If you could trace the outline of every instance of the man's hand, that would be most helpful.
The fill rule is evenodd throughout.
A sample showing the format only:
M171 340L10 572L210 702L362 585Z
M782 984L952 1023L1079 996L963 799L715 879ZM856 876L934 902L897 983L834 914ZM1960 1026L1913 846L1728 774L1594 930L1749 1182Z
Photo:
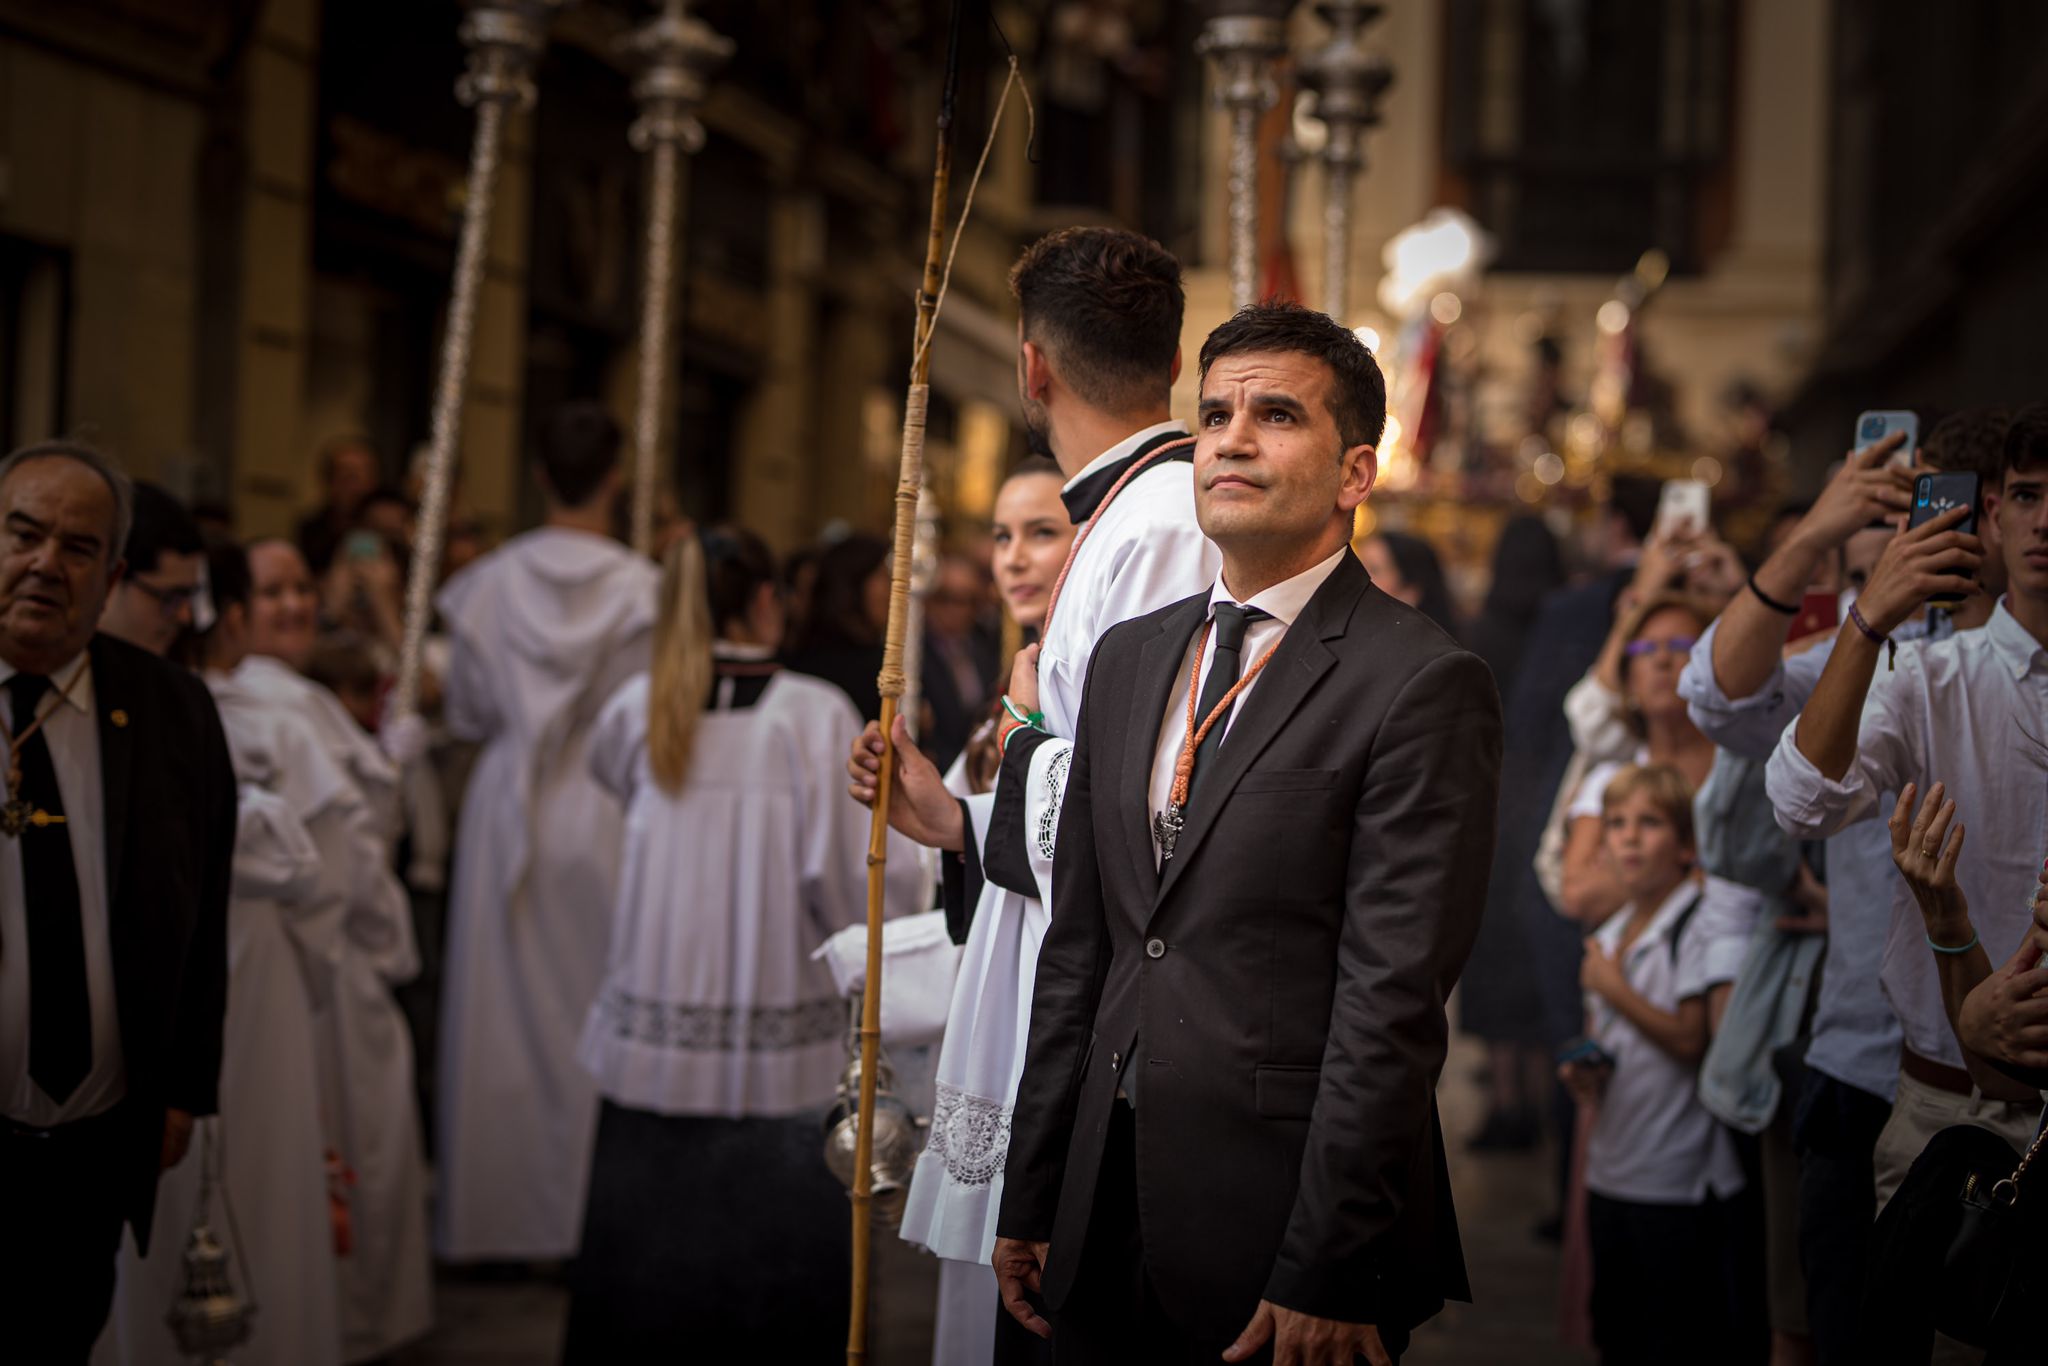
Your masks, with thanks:
M1375 1326L1314 1317L1262 1300L1248 1325L1222 1357L1227 1363L1247 1360L1270 1340L1273 1344L1273 1366L1351 1366L1360 1355L1374 1366L1393 1366Z
M1906 432L1896 431L1866 449L1850 452L1790 536L1814 553L1828 553L1840 548L1856 533L1884 519L1909 512L1915 471L1888 466L1887 462L1904 442Z
M965 830L960 808L937 769L910 739L906 722L900 715L894 720L893 769L889 824L902 835L923 846L957 852L964 848ZM848 761L849 795L871 809L876 797L883 744L878 722L869 722L854 744Z
M1040 645L1035 643L1019 650L1013 662L1012 673L1007 695L1020 712L1027 716L1040 711L1037 668L1040 651Z
M1973 578L1984 557L1980 538L1955 530L1970 514L1969 508L1954 508L1893 538L1883 552L1856 604L1863 617L1879 635L1889 635L1935 594L1974 595L1982 590Z
M1920 908L1928 937L1938 944L1956 945L1969 936L1969 906L1955 879L1955 869L1964 840L1965 827L1954 821L1957 810L1955 802L1947 798L1944 785L1937 781L1914 813L1917 785L1909 782L1900 794L1889 823L1893 859Z
M1049 1250L1049 1243L997 1237L991 1261L997 1278L1000 1298L1006 1310L1024 1327L1039 1337L1049 1339L1052 1335L1051 1326L1038 1314L1025 1297L1026 1289L1036 1294L1041 1291L1043 1269Z
M168 1109L166 1113L160 1160L160 1170L167 1171L180 1163L188 1152L195 1121L192 1114L178 1109Z

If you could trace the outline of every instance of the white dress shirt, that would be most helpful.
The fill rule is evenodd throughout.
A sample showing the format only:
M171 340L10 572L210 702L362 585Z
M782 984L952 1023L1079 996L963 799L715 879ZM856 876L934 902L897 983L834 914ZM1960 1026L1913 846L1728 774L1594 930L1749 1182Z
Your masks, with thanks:
M86 1118L110 1109L126 1092L110 944L104 850L103 789L90 659L83 653L57 670L38 710L51 713L38 733L46 740L56 775L76 871L93 1048L90 1070L62 1105L50 1099L30 1077L29 996L31 975L21 838L0 838L0 1116L25 1124L43 1128ZM11 698L3 685L19 671L0 659L0 721L12 725ZM54 701L76 671L80 676L62 703Z
M2017 949L2029 925L2048 812L2048 715L2048 654L2001 603L1986 626L1938 642L1903 645L1891 669L1880 659L1862 712L1856 757L1839 782L1826 779L1796 747L1796 721L1787 727L1768 763L1768 790L1781 826L1801 838L1829 837L1863 819L1885 820L1891 813L1885 803L1911 781L1923 796L1939 780L1953 796L1967 835L1956 878L1970 905L1972 921L1994 966ZM1890 921L1880 973L1881 984L1904 1029L1905 1045L1928 1059L1961 1068L1963 1059L1944 1010L1933 954L1926 945L1923 918L1902 879L1893 878Z
M1248 672L1270 647L1274 647L1348 551L1348 546L1295 576L1244 600L1241 606L1260 609L1270 616L1249 623L1240 656L1240 670ZM1151 773L1149 806L1155 817L1169 806L1177 761L1188 730L1187 716L1188 672L1196 641L1204 638L1200 629L1188 644L1163 718ZM1255 676L1236 697L1227 716L1218 722L1227 746L1229 729L1249 704L1259 681ZM1214 620L1216 603L1238 603L1219 572L1211 591L1207 623ZM1212 629L1201 659L1201 675L1194 685L1198 697L1216 657ZM1153 849L1156 866L1162 861L1156 839Z

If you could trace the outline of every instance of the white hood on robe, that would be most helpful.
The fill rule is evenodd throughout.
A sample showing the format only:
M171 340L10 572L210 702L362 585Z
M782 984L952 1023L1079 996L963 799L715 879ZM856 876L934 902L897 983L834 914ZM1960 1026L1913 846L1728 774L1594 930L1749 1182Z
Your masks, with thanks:
M442 590L437 603L450 631L489 639L493 645L505 647L531 672L578 684L589 674L592 653L652 624L656 605L649 585L655 573L650 563L608 537L560 528L542 528L511 539L499 551L454 576Z

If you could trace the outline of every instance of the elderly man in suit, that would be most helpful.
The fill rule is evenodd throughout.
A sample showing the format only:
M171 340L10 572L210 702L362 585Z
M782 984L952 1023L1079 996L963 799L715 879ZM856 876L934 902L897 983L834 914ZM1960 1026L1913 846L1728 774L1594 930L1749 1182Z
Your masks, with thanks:
M0 706L12 759L0 821L0 1211L0 1306L7 1359L45 1363L84 1362L107 1314L123 1222L147 1249L158 1172L182 1159L195 1117L214 1112L225 1003L225 925L236 812L235 783L219 719L205 686L186 671L95 629L121 564L131 505L128 481L95 449L50 441L0 460Z
M1057 841L1051 923L1040 958L994 1260L1010 1312L1051 1339L1057 1362L1394 1362L1414 1325L1468 1292L1433 1095L1447 1045L1445 1002L1477 931L1491 850L1501 739L1499 704L1488 670L1423 616L1376 589L1348 547L1353 513L1371 489L1385 396L1376 362L1346 327L1296 306L1262 305L1239 312L1205 342L1194 476L1198 519L1224 561L1211 590L1111 629L1090 670ZM1042 1291L1051 1324L1033 1310L1026 1291Z

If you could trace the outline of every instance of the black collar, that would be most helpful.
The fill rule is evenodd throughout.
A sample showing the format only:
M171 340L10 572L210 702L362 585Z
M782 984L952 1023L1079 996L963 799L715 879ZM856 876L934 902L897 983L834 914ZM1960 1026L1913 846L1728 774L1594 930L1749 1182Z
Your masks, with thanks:
M1095 514L1111 489L1130 467L1141 458L1163 445L1187 441L1186 432L1164 432L1153 437L1128 454L1092 472L1063 490L1061 496L1073 525L1080 526ZM1193 461L1193 445L1188 444L1162 458L1169 461Z

